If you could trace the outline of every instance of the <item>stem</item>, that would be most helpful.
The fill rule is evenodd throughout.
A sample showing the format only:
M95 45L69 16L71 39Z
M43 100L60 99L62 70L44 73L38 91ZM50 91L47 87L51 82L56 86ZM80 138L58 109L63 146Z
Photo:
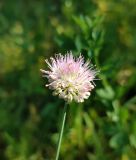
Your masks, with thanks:
M61 129L59 134L59 138L58 143L56 156L55 160L58 160L59 156L60 148L63 134L65 122L66 118L67 108L67 103L65 103L63 114L62 124Z

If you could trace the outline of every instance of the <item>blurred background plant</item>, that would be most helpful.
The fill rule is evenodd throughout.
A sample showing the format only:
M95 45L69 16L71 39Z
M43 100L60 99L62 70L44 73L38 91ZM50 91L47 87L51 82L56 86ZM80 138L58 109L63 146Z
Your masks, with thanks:
M61 155L60 159L73 160L136 160L136 69L135 71L136 63L136 0L122 0L116 1L112 0L108 1L104 0L86 0L82 1L72 0L60 0L56 1L52 0L48 1L40 0L1 0L0 3L0 160L45 160L53 159L55 155L58 136L58 129L60 125L62 110L64 102L56 97L52 96L50 91L44 87L45 82L41 77L39 70L41 68L45 68L44 59L49 57L59 52L65 53L71 49L75 55L83 54L86 59L91 59L92 63L101 71L98 77L102 80L96 82L97 86L88 100L83 104L72 103L69 109L61 150Z

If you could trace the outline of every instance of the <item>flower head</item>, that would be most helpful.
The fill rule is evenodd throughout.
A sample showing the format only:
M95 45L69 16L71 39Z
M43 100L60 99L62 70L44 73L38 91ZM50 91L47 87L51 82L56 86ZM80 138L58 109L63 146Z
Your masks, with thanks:
M49 68L49 71L43 70L41 68L41 72L44 74L43 76L48 78L49 84L45 85L48 87L53 90L54 90L53 94L56 95L57 95L67 101L70 102L73 100L75 100L77 102L82 102L90 96L90 93L95 86L93 80L95 80L95 75L96 77L97 72L96 70L90 67L90 61L84 62L84 58L81 56L80 56L77 58L73 57L72 53L70 52L63 56L64 55L58 54L54 57L56 58L50 58L50 62L47 60L45 60Z

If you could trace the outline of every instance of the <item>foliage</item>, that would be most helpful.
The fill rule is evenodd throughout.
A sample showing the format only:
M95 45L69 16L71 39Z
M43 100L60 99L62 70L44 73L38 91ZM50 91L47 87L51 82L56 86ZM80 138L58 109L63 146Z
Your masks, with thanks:
M96 88L88 100L82 104L73 103L70 105L61 150L61 159L70 160L100 160L136 160L136 117L136 73L135 69L136 61L136 34L135 30L136 26L136 0L122 0L116 1L112 0L108 1L104 0L86 0L82 1L72 0L60 0L56 1L32 0L1 0L0 5L0 87L0 159L5 160L34 160L53 159L56 152L56 147L64 102L56 97L52 96L50 91L43 86L47 82L42 79L39 70L41 68L45 68L44 59L58 52L66 53L66 51L72 50L75 55L83 54L86 59L91 59L92 63L95 64L100 71L99 77L100 81L96 81Z

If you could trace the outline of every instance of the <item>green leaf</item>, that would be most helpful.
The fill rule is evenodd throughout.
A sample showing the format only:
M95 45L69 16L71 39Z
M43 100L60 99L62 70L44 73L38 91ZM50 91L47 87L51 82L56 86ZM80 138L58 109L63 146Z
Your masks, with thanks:
M124 145L128 144L128 138L126 134L122 132L120 132L116 134L111 138L109 143L111 147L117 149L122 150Z
M102 99L112 100L114 98L115 94L113 89L109 86L108 86L104 89L99 89L96 91L99 97L104 98Z

